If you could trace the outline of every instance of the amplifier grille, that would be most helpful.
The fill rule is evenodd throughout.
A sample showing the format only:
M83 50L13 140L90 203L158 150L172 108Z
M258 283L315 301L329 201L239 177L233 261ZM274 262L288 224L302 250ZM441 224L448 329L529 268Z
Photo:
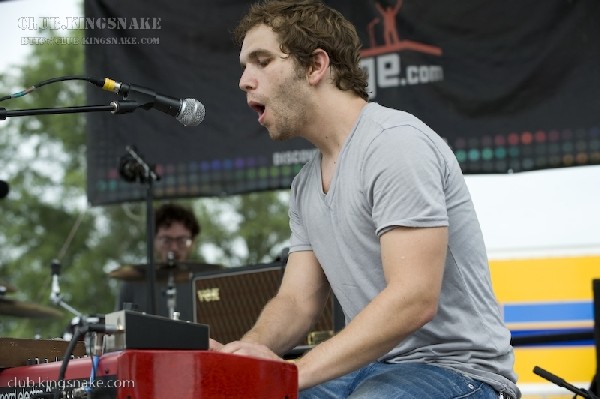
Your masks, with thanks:
M201 275L196 275L193 286L195 290L194 309L195 322L209 325L211 338L223 343L237 340L252 327L266 303L275 295L279 287L283 271L283 266L263 266L259 267L236 268L224 273ZM321 317L314 327L314 331L333 330L333 299L330 299ZM304 345L308 342L300 342L299 345Z

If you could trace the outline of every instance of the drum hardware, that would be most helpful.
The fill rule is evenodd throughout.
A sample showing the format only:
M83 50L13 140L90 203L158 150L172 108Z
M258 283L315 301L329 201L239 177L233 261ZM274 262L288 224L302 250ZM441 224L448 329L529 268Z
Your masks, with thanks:
M50 299L54 304L62 307L70 312L74 315L82 320L85 320L85 316L74 308L64 301L60 288L59 283L59 278L61 265L59 259L54 259L51 263L51 275L52 279L51 288Z
M0 315L19 317L45 318L56 317L60 317L61 313L52 308L39 304L22 301L6 297L6 293L12 293L16 291L14 287L4 283L0 283Z
M111 334L123 331L117 327L105 324L103 318L95 316L86 316L64 301L59 285L60 263L56 258L51 263L51 274L52 278L50 299L54 304L62 307L70 312L75 316L71 322L71 329L68 334L64 334L65 339L70 338L70 343L68 347L63 361L65 369L76 342L88 335L89 339L86 344L86 352L93 356L99 356L102 354L104 338L106 334Z
M224 266L216 264L208 264L188 262L177 262L173 267L166 263L158 263L156 266L156 281L167 281L171 272L174 278L174 283L183 283L191 281L196 273L227 270ZM108 273L108 277L111 278L126 281L145 281L150 267L146 264L135 264L131 265L127 264L113 270Z
M0 282L0 297L8 293L12 293L16 292L16 289L12 286L6 283Z
M34 303L26 302L0 296L0 315L18 317L41 318L56 318L62 316L61 312L50 307Z
M165 300L158 309L165 309L164 304L166 305L166 312L162 310L163 314L174 320L178 320L181 309L175 309L182 286L177 287L177 284L191 284L194 276L200 273L205 273L213 271L221 271L227 268L217 264L207 264L176 261L174 252L167 252L167 262L157 264L155 270L156 282L161 282L161 295L158 300ZM139 264L137 265L124 265L108 273L109 278L119 279L123 281L144 283L147 279L147 274L151 272L147 264ZM185 289L183 292L184 298L187 292ZM186 318L192 319L191 313ZM180 302L178 306L183 306Z
M83 318L77 316L72 318L69 324L64 332L62 336L63 340L67 341L71 340L74 334L77 327L82 327L86 323L103 324L105 320L104 315L90 315Z
M177 293L177 289L175 284L174 275L174 270L176 266L175 257L174 252L170 251L167 254L168 276L167 282L166 297L167 303L168 315L170 319L175 319L175 309Z

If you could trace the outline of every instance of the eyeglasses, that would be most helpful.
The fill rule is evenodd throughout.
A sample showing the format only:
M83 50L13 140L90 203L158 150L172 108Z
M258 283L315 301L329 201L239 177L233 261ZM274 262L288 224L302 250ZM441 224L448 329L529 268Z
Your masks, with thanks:
M175 237L165 236L161 236L157 237L157 239L158 243L162 246L169 247L173 244L175 244L179 247L190 247L192 243L192 239L190 237L184 236Z

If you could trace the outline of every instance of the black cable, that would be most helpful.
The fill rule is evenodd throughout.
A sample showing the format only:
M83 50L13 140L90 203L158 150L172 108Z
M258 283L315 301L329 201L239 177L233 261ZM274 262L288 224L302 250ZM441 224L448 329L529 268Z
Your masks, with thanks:
M80 338L85 335L88 331L89 327L87 324L83 326L78 326L76 327L72 338L68 345L63 358L55 388L55 392L45 393L39 393L31 396L31 399L61 399L61 388L65 379L66 371L69 361Z
M0 98L0 102L10 99L21 97L26 95L30 93L43 86L53 83L64 81L79 80L86 81L102 88L104 81L102 80L94 79L89 77L78 75L69 75L65 76L48 79L33 85L29 87L22 91L1 97Z
M82 336L84 336L88 332L89 326L85 324L84 326L75 328L75 332L65 352L65 355L62 362L58 377L56 391L53 399L60 399L60 388L63 383L65 379L66 371L70 358L74 351L76 345Z

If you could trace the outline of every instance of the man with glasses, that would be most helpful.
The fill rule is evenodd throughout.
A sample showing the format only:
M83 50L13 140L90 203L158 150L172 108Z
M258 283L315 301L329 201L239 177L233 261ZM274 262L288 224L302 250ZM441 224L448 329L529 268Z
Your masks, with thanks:
M190 255L196 238L200 232L200 225L196 217L191 209L174 203L167 203L162 205L155 210L155 226L154 243L155 263L157 278L156 287L157 301L156 314L167 317L171 316L167 307L167 301L168 289L175 289L176 306L174 310L180 312L180 318L184 320L193 320L192 311L191 280L182 281L181 277L187 273L189 267L186 263ZM134 269L133 276L123 277L117 305L117 310L126 309L148 312L148 294L145 274L136 274L138 269ZM171 270L174 274L175 284L172 288L168 286L168 275Z
M158 262L162 262L177 261L182 262L187 260L195 239L200 231L200 226L192 210L188 208L175 204L167 203L158 208L155 212L155 239L154 244Z

